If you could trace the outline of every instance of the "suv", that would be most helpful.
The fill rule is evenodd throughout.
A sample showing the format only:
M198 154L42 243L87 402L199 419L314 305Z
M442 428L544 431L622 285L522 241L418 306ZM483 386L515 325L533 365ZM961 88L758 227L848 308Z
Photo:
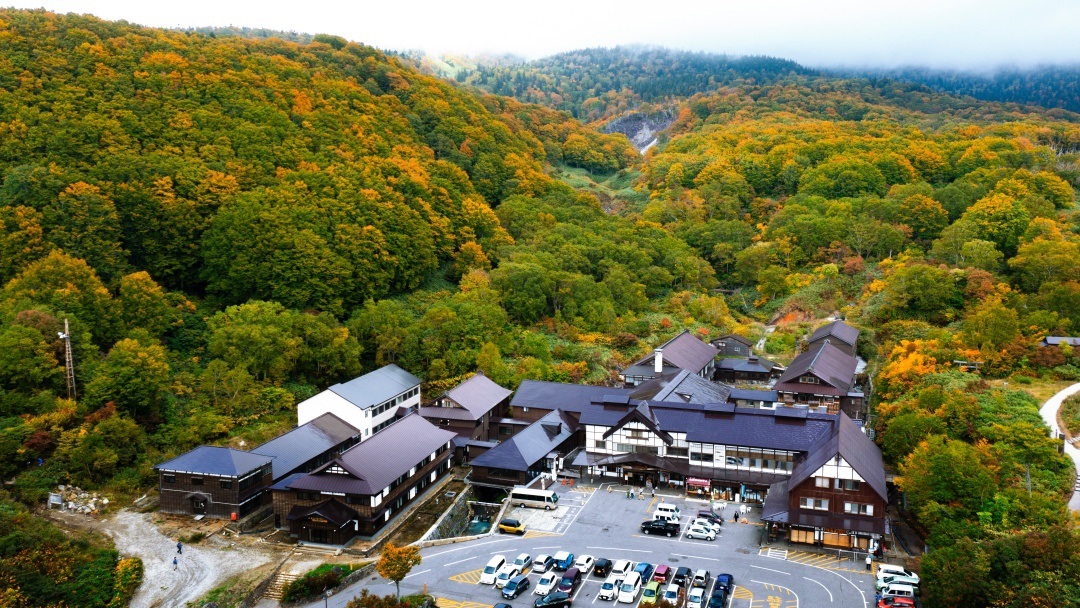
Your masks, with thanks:
M557 591L569 593L573 593L579 582L581 577L580 570L575 567L569 567L564 573L557 586Z
M641 531L645 534L663 534L669 537L680 534L680 527L679 523L665 520L651 520L643 522L640 527Z
M554 562L555 560L554 569L560 571L565 571L573 566L575 557L574 554L564 551L559 551L554 554Z
M534 608L569 608L573 602L570 594L563 592L553 592L543 597L539 598L534 601Z
M673 577L672 582L681 586L685 586L692 576L692 572L688 567L682 566L676 569Z
M650 580L654 567L650 564L646 562L640 562L634 567L634 572L638 573L640 577L643 582Z
M734 584L734 576L728 573L716 574L715 581L715 589L722 589L729 594L732 592Z
M711 510L707 509L701 509L696 513L696 518L706 519L713 523L717 525L722 525L723 523L722 517L717 514Z
M706 588L709 586L710 574L708 570L700 569L695 572L691 583L691 587L697 587Z
M499 521L498 528L501 533L513 533L522 535L526 532L525 527L519 520L510 518L504 518Z

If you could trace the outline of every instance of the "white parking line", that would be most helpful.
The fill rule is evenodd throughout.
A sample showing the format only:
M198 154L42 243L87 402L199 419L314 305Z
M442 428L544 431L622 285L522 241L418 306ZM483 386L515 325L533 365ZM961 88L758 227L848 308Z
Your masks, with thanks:
M751 565L750 567L768 571L779 573L787 575L790 575L790 573L772 569L771 568L767 568L754 565ZM753 581L756 582L758 581Z
M470 557L465 559L456 561L445 564L446 566L450 566L461 563L473 560L476 557Z
M589 546L585 548L592 549L598 549L616 551L634 552L647 553L651 553L654 551L648 550L637 550L609 547L593 546Z
M833 596L830 590L824 585L818 581L807 577L803 577L804 579L815 583L822 587L828 593L830 598L830 602L834 602Z
M717 558L712 558L692 555L672 553L673 556L690 558L697 559L713 561L719 562L721 560Z

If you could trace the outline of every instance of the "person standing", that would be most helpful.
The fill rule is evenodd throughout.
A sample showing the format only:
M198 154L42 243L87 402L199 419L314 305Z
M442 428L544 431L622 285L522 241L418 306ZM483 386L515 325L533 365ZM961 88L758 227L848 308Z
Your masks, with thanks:
M873 562L872 555L868 553L865 560L866 569L867 571L871 571L872 567L872 560Z
M178 554L182 554L182 542L177 542L177 552Z
M178 569L178 558L174 556L173 563L174 567L174 571Z

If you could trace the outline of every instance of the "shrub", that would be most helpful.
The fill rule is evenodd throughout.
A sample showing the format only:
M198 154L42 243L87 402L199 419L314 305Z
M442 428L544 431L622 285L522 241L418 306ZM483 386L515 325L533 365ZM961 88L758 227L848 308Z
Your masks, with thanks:
M1074 395L1065 399L1059 411L1059 414L1063 425L1068 431L1071 436L1080 434L1080 395Z
M339 585L342 579L356 568L347 564L323 564L309 572L302 577L284 586L282 601L287 602L294 602L316 597L322 593L324 589L331 589Z

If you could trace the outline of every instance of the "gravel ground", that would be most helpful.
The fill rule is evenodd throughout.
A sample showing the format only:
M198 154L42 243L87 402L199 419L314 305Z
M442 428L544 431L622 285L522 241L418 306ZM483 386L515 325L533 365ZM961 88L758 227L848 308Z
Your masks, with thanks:
M231 576L269 562L273 557L273 552L235 543L215 535L204 540L197 545L184 545L182 555L177 555L176 541L162 534L150 519L154 516L123 510L107 520L99 521L97 526L112 538L118 551L123 555L140 557L144 564L144 578L130 605L133 608L162 608L181 607L200 597ZM174 556L178 563L174 569L173 562Z

